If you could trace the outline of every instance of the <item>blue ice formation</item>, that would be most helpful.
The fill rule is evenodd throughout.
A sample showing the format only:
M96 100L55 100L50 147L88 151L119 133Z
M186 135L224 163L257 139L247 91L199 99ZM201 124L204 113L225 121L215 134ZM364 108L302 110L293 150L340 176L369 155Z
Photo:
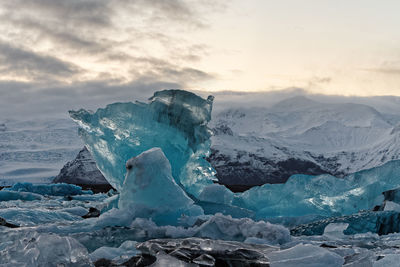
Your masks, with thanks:
M204 159L209 155L210 145L210 133L207 124L211 118L213 96L204 99L190 92L179 90L164 90L156 93L149 99L149 103L133 102L109 104L105 109L99 109L94 113L82 109L78 111L70 111L70 115L80 126L79 132L86 146L93 156L98 167L110 184L120 192L122 191L125 174L125 163L131 158L154 147L158 147L162 149L171 164L172 176L178 185L183 187L191 195L198 196L204 186L212 183L214 171L209 162Z
M154 208L153 198L156 193L169 195L169 189L164 189L154 184L154 189L146 188L140 196L140 201L132 195L142 191L133 186L124 184L125 176L125 164L129 159L155 147L160 148L171 165L172 178L184 190L180 191L173 186L168 188L179 191L179 199L191 198L198 205L202 207L205 214L214 214L218 212L237 218L246 217L261 219L302 216L338 216L351 214L363 210L371 209L383 201L382 192L395 188L400 187L400 161L393 161L379 167L349 175L341 179L330 175L311 176L307 175L294 175L284 184L268 184L253 188L243 193L233 194L224 187L213 184L214 172L211 166L205 159L210 149L210 134L207 125L211 117L213 97L204 99L189 92L178 90L165 90L154 94L148 103L113 103L103 109L99 109L94 113L83 110L69 112L71 117L81 125L80 134L87 147L94 157L99 168L106 178L125 198L119 200L119 206L127 207L128 199L137 201ZM151 173L151 164L147 164L146 176L167 181L169 170L161 171L160 177ZM134 174L130 180L138 179L142 175ZM154 159L149 156L148 161L161 159L158 155ZM177 207L186 206L178 201ZM159 208L154 210L155 213L160 212Z
M12 187L3 189L3 190L21 192L29 192L41 195L57 196L76 195L93 194L92 190L84 190L79 186L71 184L59 183L61 184L34 184L26 182L22 183L15 183Z
M69 209L61 210L45 210L47 209L40 210L29 208L5 208L0 210L0 217L1 217L14 224L17 224L21 226L36 226L34 225L49 223L81 220L81 217L73 214L74 210L67 210Z
M346 235L351 235L370 232L382 235L386 235L390 233L400 232L400 213L393 211L364 211L362 212L351 215L329 218L310 223L297 226L291 229L291 234L296 236L303 235L322 235L326 227L330 224L342 224L344 223L349 225L342 231Z
M123 189L120 194L118 206L121 209L134 212L134 217L143 218L150 218L158 224L169 225L174 225L183 216L196 216L203 215L203 210L198 206L194 204L193 200L188 197L184 191L175 181L172 176L171 165L160 148L154 148L144 152L139 155L128 160L126 164L127 173L123 185Z
M9 191L4 189L0 191L0 201L4 201L21 200L28 201L41 200L42 198L42 196L38 194L27 192L21 192Z
M282 216L300 216L312 214L328 216L336 216L353 214L361 210L368 210L383 202L383 192L400 186L400 161L391 161L381 166L349 175L343 178L339 178L329 175L310 176L308 175L294 175L284 184L266 184L262 186L253 188L241 194L236 194L232 204L255 211L258 218L264 218Z

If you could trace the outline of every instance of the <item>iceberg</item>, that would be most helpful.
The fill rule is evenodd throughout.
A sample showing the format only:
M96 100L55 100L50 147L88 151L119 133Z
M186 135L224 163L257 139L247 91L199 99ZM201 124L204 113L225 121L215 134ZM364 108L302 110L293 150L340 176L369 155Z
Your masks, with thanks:
M41 200L42 198L42 196L38 194L27 192L17 192L5 190L4 189L0 191L0 201L4 201L21 200L28 201Z
M44 195L55 196L80 195L89 194L93 194L93 192L89 190L84 190L79 186L71 184L62 183L58 184L34 184L25 182L23 183L17 183L12 186L13 187L2 189L7 191L26 192L30 192L35 194Z
M320 175L316 176L306 175L292 175L285 184L268 184L258 187L254 187L244 193L236 194L232 202L233 205L239 206L256 212L256 218L265 218L285 216L289 217L309 215L335 216L348 215L359 212L361 210L369 210L382 203L384 199L383 192L400 186L400 161L391 161L381 166L349 175L343 178L339 178L329 175Z
M190 194L198 196L205 185L211 184L214 178L214 171L210 164L205 158L209 153L211 133L206 124L210 121L213 99L212 95L204 99L190 92L179 90L167 90L154 93L148 103L113 103L103 109L99 109L94 113L82 109L78 111L70 111L70 115L80 126L79 133L89 151L93 156L99 169L111 185L121 193L125 175L125 163L131 158L154 147L160 147L171 163L172 175L178 185L182 186Z
M160 148L154 148L144 152L139 155L128 160L126 164L127 173L123 185L123 189L120 194L118 207L123 210L132 212L136 218L151 218L156 222L160 224L174 224L183 216L196 216L203 215L203 211L199 206L194 205L194 201L187 196L185 192L175 181L172 176L171 165Z
M322 235L326 229L330 224L335 224L348 225L343 232L346 235L351 235L370 232L381 235L385 235L392 233L400 232L400 213L393 211L366 211L350 215L337 217L332 217L327 219L321 220L306 224L296 226L291 229L291 234L296 236L303 235Z
M66 210L54 211L50 210L37 210L33 209L11 208L6 209L0 209L0 216L10 222L15 223L22 226L32 226L40 224L51 223L57 221L76 221L82 219L78 216L76 216Z
M132 257L138 254L138 252L135 247L137 242L133 241L126 241L117 248L104 246L97 249L89 255L92 262L95 262L101 259L106 259L111 260L116 263L121 264L127 261Z
M269 258L271 262L271 266L276 267L287 267L308 266L313 267L324 266L328 267L329 266L333 267L340 266L344 265L344 259L340 256L334 253L322 248L308 244L299 244L289 249L278 251L274 251L268 254L268 258Z
M212 96L204 99L192 93L180 90L165 90L154 94L147 103L115 103L94 112L84 110L70 111L70 115L80 126L79 132L86 146L94 158L100 170L111 185L119 191L124 198L119 200L118 205L126 208L139 192L134 182L126 181L125 165L131 158L156 147L163 153L170 165L170 170L159 167L160 177L151 173L151 164L147 164L146 175L165 181L172 177L181 190L174 185L166 188L179 192L176 207L179 211L192 199L196 205L201 206L205 214L214 214L218 212L238 218L247 217L258 219L286 218L300 216L320 216L327 217L347 215L370 209L383 202L383 192L400 186L400 161L391 161L382 166L359 172L340 178L329 175L292 175L285 184L267 184L253 188L243 193L233 193L224 187L212 183L216 180L214 170L206 159L210 150L210 132L207 125L210 120L213 100ZM168 191L154 184L153 190L148 187L141 193L142 204L154 208L157 201L151 197L165 198ZM142 179L136 173L130 180ZM162 212L157 207L153 214ZM184 199L188 200L186 204L179 203ZM183 214L191 214L187 209ZM147 160L156 160L149 156ZM140 210L136 204L135 210Z

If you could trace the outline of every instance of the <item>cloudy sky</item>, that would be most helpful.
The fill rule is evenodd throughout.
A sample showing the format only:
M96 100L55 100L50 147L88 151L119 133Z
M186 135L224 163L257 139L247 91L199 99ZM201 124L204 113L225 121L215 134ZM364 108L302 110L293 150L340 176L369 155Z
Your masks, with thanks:
M154 90L173 88L208 91L267 91L295 87L315 93L347 95L400 95L400 1L396 0L245 0L24 0L0 1L0 118L19 114L24 115L65 113L69 109L82 107L93 108L115 101L128 101L148 98Z

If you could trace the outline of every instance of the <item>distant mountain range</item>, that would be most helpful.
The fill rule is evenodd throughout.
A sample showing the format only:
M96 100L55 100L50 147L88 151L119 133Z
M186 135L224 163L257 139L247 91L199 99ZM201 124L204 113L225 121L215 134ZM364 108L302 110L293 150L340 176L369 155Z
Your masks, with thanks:
M213 130L211 162L217 171L220 182L226 184L239 185L273 183L285 182L290 175L298 173L307 174L317 174L328 173L336 176L340 176L381 165L386 162L400 158L400 114L383 113L371 106L365 104L347 103L326 103L310 99L304 96L296 96L278 102L268 107L256 107L232 108L224 109L215 114L210 126Z

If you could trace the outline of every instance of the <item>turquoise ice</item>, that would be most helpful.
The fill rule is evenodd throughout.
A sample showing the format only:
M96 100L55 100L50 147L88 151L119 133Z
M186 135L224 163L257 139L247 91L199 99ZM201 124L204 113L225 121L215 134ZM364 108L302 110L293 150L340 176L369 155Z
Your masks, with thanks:
M165 90L154 94L148 103L114 103L94 113L83 110L71 111L71 117L81 125L80 134L96 161L99 168L109 182L127 199L124 182L126 172L125 164L129 159L155 147L160 148L170 163L172 175L177 186L184 190L179 191L194 200L196 204L201 206L206 214L221 212L237 217L251 217L261 219L310 215L337 216L352 214L362 210L371 209L383 201L382 192L400 186L400 161L392 161L382 166L352 174L342 178L337 178L330 175L311 176L305 175L294 175L284 184L267 184L260 187L255 187L243 193L233 194L224 187L212 184L216 179L211 165L205 160L210 150L210 132L207 126L211 116L213 96L204 99L192 93L180 90ZM153 200L151 197L157 189L158 194L167 194L169 190L154 186L154 190L145 189L149 195L141 194L141 199L147 199L149 206ZM134 194L131 189L129 194ZM177 208L182 206L178 203Z
M160 148L154 148L144 152L139 155L128 160L126 164L127 173L123 185L123 189L120 194L118 207L127 212L132 212L133 217L140 218L150 218L159 224L168 225L176 224L182 216L192 217L196 216L203 215L203 211L200 206L195 205L193 200L188 197L183 189L177 185L172 176L171 165Z
M67 196L87 194L91 195L94 193L90 190L84 190L79 186L71 184L62 183L56 184L34 184L25 182L23 183L15 183L12 187L3 189L3 190L21 192L28 192L37 194L41 195L62 196Z
M255 187L241 194L236 194L232 204L255 211L258 218L265 218L283 216L301 216L311 214L315 214L329 216L336 216L353 214L361 210L371 210L374 206L382 204L383 200L382 192L399 187L400 187L400 161L391 161L382 166L359 172L349 175L343 178L339 178L329 175L310 176L308 175L294 175L284 184L266 184L260 187Z
M214 172L211 166L204 158L208 156L210 145L210 132L207 125L211 118L211 112L213 99L212 95L204 99L192 93L180 90L165 90L154 94L147 103L135 102L109 104L105 109L99 109L94 113L82 109L78 111L70 111L70 115L81 127L79 132L86 146L93 156L99 169L114 188L121 192L125 175L125 163L131 158L154 147L160 147L167 157L171 165L173 177L178 185L182 186L189 193L196 196L200 194L202 188L206 185L211 184Z

